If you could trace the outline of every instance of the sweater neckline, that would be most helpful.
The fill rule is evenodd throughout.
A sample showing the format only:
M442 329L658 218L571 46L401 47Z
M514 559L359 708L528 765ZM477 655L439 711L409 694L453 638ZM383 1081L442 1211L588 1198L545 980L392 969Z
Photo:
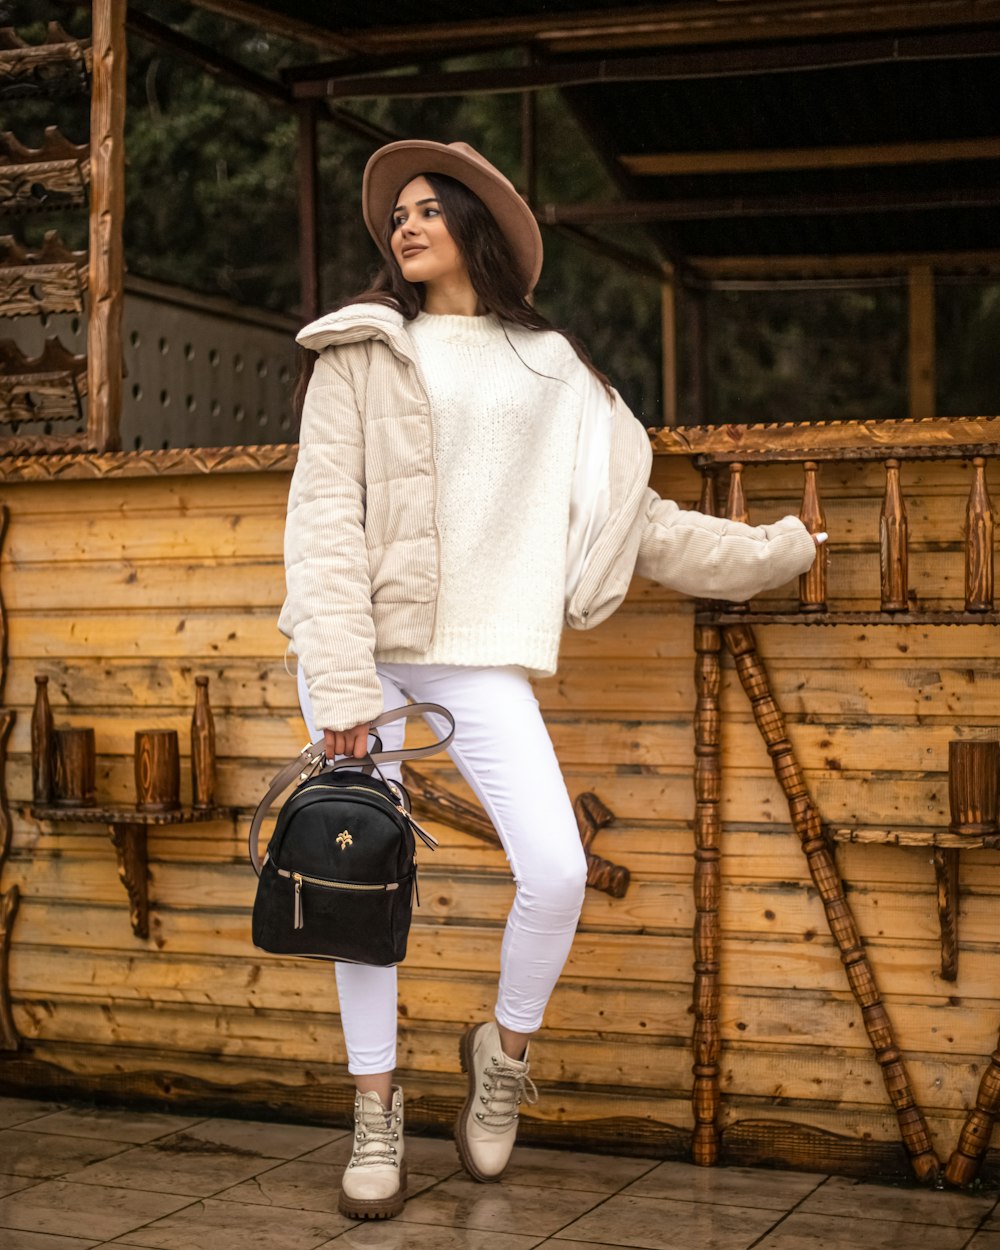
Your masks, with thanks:
M407 328L421 336L448 342L483 344L492 342L503 336L501 321L495 314L472 316L445 314L431 314L421 311L413 321L407 323Z

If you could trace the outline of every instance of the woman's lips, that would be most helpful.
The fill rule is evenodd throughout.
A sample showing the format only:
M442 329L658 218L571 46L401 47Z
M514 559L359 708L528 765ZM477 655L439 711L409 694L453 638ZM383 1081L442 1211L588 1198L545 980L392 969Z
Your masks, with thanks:
M403 248L401 253L404 258L418 254L426 249L426 246L422 245L411 245L411 246Z

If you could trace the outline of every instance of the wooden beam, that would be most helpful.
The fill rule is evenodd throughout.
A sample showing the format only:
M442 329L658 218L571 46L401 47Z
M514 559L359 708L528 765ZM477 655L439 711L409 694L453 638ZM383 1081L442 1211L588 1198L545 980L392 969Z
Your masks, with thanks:
M581 60L402 75L383 72L399 66L402 57L370 58L381 62L377 75L364 60L299 67L285 76L297 98L323 96L347 99L384 98L430 98L443 95L496 94L618 82L674 81L805 72L847 66L891 64L929 60L995 56L1000 49L1000 30L961 31L921 35L880 35L840 41L773 45L753 45L743 48L679 50L669 54L610 58L605 55Z
M628 154L619 157L626 170L635 175L652 176L764 172L790 170L847 168L971 160L1000 159L1000 137L799 148Z
M939 272L978 274L988 274L1000 271L1000 250L965 251L952 252L919 252L828 255L742 256L695 256L690 258L690 264L695 273L702 275L710 282L714 279L737 278L786 278L892 276L905 276L913 265L927 265Z
M596 254L613 261L620 266L643 276L662 283L662 270L656 263L646 258L591 234L579 227L555 226L550 228Z
M661 284L661 348L662 370L662 425L672 427L677 425L677 347L676 324L676 290L674 273L671 266L665 264Z
M174 52L196 63L212 77L239 87L284 106L291 105L291 93L288 88L257 73L210 47L181 33L135 9L128 14L126 25L129 31L150 42Z
M599 224L642 224L659 221L696 221L758 217L779 217L901 211L916 211L961 208L994 207L1000 203L1000 189L957 188L943 191L911 191L887 190L834 193L709 198L703 199L690 198L664 201L637 201L588 204L540 206L536 213L539 221L548 224L594 225Z
M932 269L926 265L914 265L909 272L908 390L910 418L915 420L933 416L935 408L935 348L934 281Z
M1000 0L883 0L874 3L867 0L751 0L738 6L721 6L717 0L700 0L685 4L627 4L555 15L547 13L522 18L506 14L499 18L340 30L341 43L352 42L355 51L392 55L410 52L418 59L533 43L559 55L582 50L604 52L619 48L668 47L695 44L737 44L938 27L980 25L1000 19ZM235 16L230 9L260 8L241 0L232 5L225 0L193 0L196 4ZM267 12L256 20L264 28L269 28ZM319 28L315 28L313 43L323 36Z
M354 55L364 50L363 43L340 31L333 30L326 26L303 20L275 10L267 5L255 3L251 0L190 0L195 6L219 14L228 19L242 22L257 29L316 47L329 54Z
M118 450L120 443L123 353L122 342L123 281L124 275L123 233L125 160L124 139L126 76L126 0L94 0L92 30L93 64L90 136L91 170L89 237L87 371L88 393L88 442L98 452Z

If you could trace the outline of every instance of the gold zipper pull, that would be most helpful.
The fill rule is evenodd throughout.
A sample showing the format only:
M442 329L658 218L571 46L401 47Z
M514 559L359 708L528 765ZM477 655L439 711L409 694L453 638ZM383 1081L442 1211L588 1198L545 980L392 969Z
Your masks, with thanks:
M302 879L301 875L297 873L293 873L294 887L294 929L299 930L304 927L304 923L302 901Z

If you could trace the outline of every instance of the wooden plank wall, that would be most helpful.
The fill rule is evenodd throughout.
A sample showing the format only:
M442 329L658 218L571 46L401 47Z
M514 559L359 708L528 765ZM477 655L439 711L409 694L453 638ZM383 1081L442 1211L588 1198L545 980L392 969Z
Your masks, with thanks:
M244 857L246 819L151 830L151 938L133 938L109 840L102 827L39 825L30 818L29 730L34 674L48 673L56 724L96 726L100 793L118 801L132 798L131 744L135 728L176 727L185 745L197 673L209 674L217 728L221 803L250 808L276 766L305 741L274 621L282 593L281 541L287 473L3 485L12 520L0 571L9 624L8 703L19 709L7 775L16 828L3 883L23 889L9 966L16 1022L31 1050L0 1062L0 1082L174 1101L196 1098L317 1117L346 1115L348 1099L332 969L261 955L248 942L254 879ZM632 870L632 887L622 901L590 891L567 973L552 1002L532 1066L544 1097L524 1120L529 1135L683 1154L690 1125L693 669L691 604L639 581L625 606L598 630L567 635L560 675L537 687L572 794L593 788L619 818L599 835L594 850ZM880 1143L896 1142L896 1123L749 708L727 659L723 679L723 1122L732 1141L751 1141L739 1157L776 1157L753 1143L791 1124L837 1135L870 1171ZM946 767L949 737L997 731L1000 641L994 628L759 628L759 643L825 821L944 826L948 818ZM947 1158L1000 1024L1000 857L984 851L963 853L960 979L954 986L941 982L933 873L928 850L849 845L838 852L864 938L940 1154ZM446 1126L461 1098L456 1045L462 1027L490 1012L511 882L501 853L446 828L430 865L401 983L401 1065L415 1124ZM969 477L963 464L908 465L912 584L929 605L962 595L961 526ZM836 607L876 605L879 466L826 466L820 479L832 537L831 600ZM746 471L753 521L797 510L801 471L793 466ZM662 492L691 503L699 485L687 462L659 457L655 475ZM819 1164L800 1143L777 1153L789 1162ZM447 760L425 765L465 794Z

